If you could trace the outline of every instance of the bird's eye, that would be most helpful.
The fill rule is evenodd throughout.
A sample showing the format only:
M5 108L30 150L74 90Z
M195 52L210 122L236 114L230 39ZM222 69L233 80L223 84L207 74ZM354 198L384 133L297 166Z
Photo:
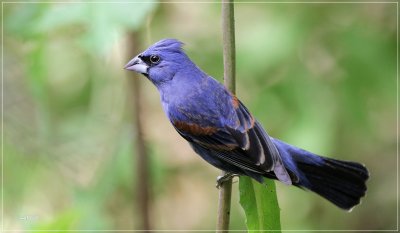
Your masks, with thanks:
M156 55L151 55L150 58L150 62L154 64L156 64L160 61L160 57Z

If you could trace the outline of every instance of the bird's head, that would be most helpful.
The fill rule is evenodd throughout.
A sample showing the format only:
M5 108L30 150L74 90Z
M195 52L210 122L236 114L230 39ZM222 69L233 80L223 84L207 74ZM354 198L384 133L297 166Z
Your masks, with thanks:
M138 55L132 59L125 65L125 69L134 71L142 74L149 78L156 86L158 86L169 81L173 79L178 70L192 66L193 64L184 52L182 48L183 43L175 39L164 39L151 46L143 52Z

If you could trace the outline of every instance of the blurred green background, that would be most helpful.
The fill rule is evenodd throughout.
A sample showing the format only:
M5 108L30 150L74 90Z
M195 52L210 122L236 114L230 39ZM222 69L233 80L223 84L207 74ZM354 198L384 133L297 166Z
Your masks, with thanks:
M4 142L3 146L4 230L138 229L140 216L137 200L137 186L135 142L137 135L133 124L132 98L128 72L122 68L133 55L127 48L134 45L127 35L135 30L141 50L163 38L177 38L186 44L185 49L194 62L207 73L222 81L223 72L220 4L172 3L33 3L3 3L3 74ZM296 188L277 184L283 230L332 229L396 229L397 220L396 213L397 196L396 125L396 18L397 8L395 3L357 4L307 4L239 3L235 5L236 25L237 71L237 94L264 126L271 135L310 151L335 158L362 162L369 168L371 175L368 192L362 203L350 213L344 212L316 195ZM142 127L150 164L150 220L154 229L215 229L218 190L214 186L219 171L202 161L173 129L162 112L157 91L146 78L138 76L140 86ZM244 215L238 201L238 183L233 188L231 229L245 229Z

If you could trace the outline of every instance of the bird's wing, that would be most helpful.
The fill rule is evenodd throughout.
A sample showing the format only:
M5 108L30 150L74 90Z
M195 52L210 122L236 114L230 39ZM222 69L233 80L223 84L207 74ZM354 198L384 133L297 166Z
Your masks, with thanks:
M240 146L256 165L267 171L271 171L273 170L277 178L284 183L291 185L292 181L286 169L283 164L281 156L278 150L270 137L260 124L251 114L241 101L234 97L234 107L239 120L235 127L229 128L232 136L234 137L236 141L240 142Z
M197 125L193 124L186 124L182 122L175 122L174 124L175 128L181 136L191 143L201 147L219 158L244 170L248 170L255 173L264 174L266 171L259 166L247 156L245 152L240 147L237 141L232 136L229 132L224 129L220 128L220 129L208 127L201 127Z
M269 136L262 127L253 117L246 108L237 98L233 96L232 105L235 111L236 116L231 119L235 119L234 123L228 123L222 127L218 127L214 125L206 126L193 123L189 123L185 121L172 121L175 128L184 138L191 142L199 144L203 147L221 153L215 153L223 160L244 169L259 173L265 173L273 170L278 179L284 183L291 184L291 179L282 162L281 157L276 147Z

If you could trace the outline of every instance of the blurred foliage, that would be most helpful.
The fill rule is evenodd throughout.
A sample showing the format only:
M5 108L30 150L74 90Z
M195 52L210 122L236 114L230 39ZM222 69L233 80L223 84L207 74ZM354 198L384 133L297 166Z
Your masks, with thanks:
M185 50L198 66L217 79L222 80L222 53L219 4L191 3L21 3L3 3L4 46L3 50L4 132L4 228L17 230L76 229L135 229L138 213L134 213L134 158L132 144L135 134L132 128L126 73L122 68L131 54L126 54L126 31L141 30L142 40L148 45L167 37L177 38L186 43ZM396 68L396 3L333 4L254 4L238 3L235 8L236 19L237 81L238 95L269 132L273 136L316 153L342 159L364 162L370 171L369 191L362 204L349 213L344 212L313 194L276 183L281 213L282 229L396 229L396 143ZM145 78L141 78L145 102L143 106L144 126L149 146L154 198L152 213L156 229L214 229L218 193L214 185L218 171L202 161L176 133L163 115L156 90ZM244 215L238 203L237 185L234 184L231 229L245 229Z

